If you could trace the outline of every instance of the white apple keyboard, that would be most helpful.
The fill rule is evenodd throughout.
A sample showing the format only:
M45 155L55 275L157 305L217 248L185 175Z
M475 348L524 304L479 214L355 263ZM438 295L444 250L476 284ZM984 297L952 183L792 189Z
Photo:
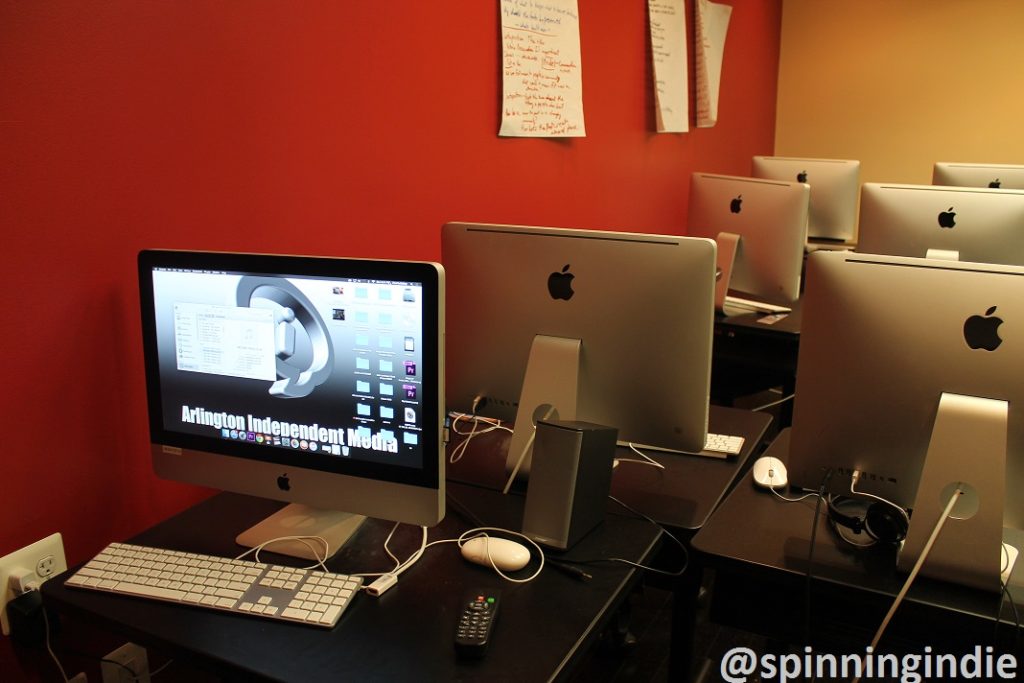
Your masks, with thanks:
M339 574L113 542L64 582L67 586L153 599L329 628L334 626L362 584L362 578Z
M704 450L715 453L723 453L727 455L738 455L742 448L744 441L744 437L735 435L728 435L708 433L705 445Z
M731 315L754 312L767 313L789 313L792 309L789 307L781 306L728 295L725 299L723 307L726 314Z

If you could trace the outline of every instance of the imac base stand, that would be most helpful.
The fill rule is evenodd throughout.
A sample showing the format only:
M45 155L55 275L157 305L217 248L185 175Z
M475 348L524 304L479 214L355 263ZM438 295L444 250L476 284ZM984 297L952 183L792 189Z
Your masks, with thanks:
M537 335L532 343L506 462L506 471L510 473L509 486L517 477L524 478L529 474L533 442L535 438L537 421L576 420L577 414L582 340Z
M1000 570L1005 561L1002 546L1008 418L1008 402L950 393L942 393L913 508L913 515L907 536L898 558L898 568L909 572L920 556L932 531L953 495L959 497L920 570L920 574L989 591L1001 591Z
M365 516L331 510L322 510L299 504L290 504L237 536L235 542L247 547L256 547L274 539L298 536L324 538L328 545L325 553L324 544L315 538L302 541L289 539L271 543L266 546L267 551L305 559L314 560L333 556L356 531L365 520Z

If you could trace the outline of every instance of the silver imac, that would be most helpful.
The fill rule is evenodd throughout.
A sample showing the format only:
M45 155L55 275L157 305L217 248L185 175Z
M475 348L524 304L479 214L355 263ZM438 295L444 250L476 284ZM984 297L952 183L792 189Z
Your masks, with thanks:
M862 187L858 252L866 253L939 258L987 263L1024 264L1024 190L1016 190L897 184L865 183Z
M714 239L718 244L718 266L722 273L716 297L716 306L725 313L759 310L774 311L773 306L759 307L764 303L778 306L781 311L799 298L801 274L805 250L810 189L803 183L701 173L694 173L691 179L687 225L689 235ZM726 299L725 290L732 292Z
M858 203L860 188L860 160L804 158L773 156L754 156L752 162L752 176L760 178L806 183L810 185L808 240L818 239L842 243L854 242L856 236Z
M458 223L448 223L442 228L442 259L448 280L447 384L448 409L478 414L515 422L515 433L509 453L510 472L521 461L520 471L528 470L531 437L536 419L577 419L618 428L619 441L694 453L702 450L706 440L714 311L715 247L713 241L686 237L577 229Z
M935 162L933 168L932 185L951 186L980 187L1010 189L1024 189L1024 165L981 163Z
M949 500L951 485L961 481L974 491L979 527L967 526L945 560L941 552L925 562L943 578L998 591L999 543L1003 526L1024 529L1024 411L1024 267L834 252L816 252L808 256L789 468L790 481L801 488L817 490L825 480L832 494L850 494L853 472L858 471L857 493L877 495L913 512L902 556L918 548L936 520L940 501ZM956 567L958 556L985 558L981 571ZM947 543L959 535L952 519L941 533Z
M436 524L444 516L443 395L444 274L439 264L290 256L146 250L138 258L144 353L153 465L158 476L292 503L265 524L239 534L238 542L246 546L297 532L328 537L334 553L364 515L427 526ZM312 550L299 542L273 545L272 551L309 557Z

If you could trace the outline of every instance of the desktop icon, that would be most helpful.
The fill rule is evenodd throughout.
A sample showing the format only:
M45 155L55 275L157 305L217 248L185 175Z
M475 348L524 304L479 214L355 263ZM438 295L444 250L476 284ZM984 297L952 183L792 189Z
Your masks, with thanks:
M570 300L574 294L572 283L575 275L569 272L570 264L566 264L561 271L552 272L549 276L548 281L548 290L551 297L557 300Z
M408 423L412 423L416 421L416 413L414 409L410 407L404 407L404 420Z
M403 384L402 386L404 394L406 399L415 400L417 396L417 389L416 385L410 384Z
M966 344L972 349L982 349L988 351L995 351L1003 341L999 335L998 328L1003 323L1002 319L994 315L997 307L992 305L983 315L972 315L965 321L963 331Z
M319 446L318 442L312 441L309 444L309 450L313 452L314 452L318 451L319 447Z
M411 352L415 351L415 338L411 336L406 336L404 339L404 351Z
M417 371L417 364L413 361L404 361L405 375L408 376L415 376Z

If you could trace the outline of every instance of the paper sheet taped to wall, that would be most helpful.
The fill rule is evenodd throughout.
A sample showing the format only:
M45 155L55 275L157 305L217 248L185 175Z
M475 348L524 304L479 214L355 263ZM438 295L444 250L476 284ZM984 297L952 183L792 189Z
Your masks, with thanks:
M684 0L648 0L648 8L655 94L656 123L658 132L687 132L689 128L689 105L686 28Z
M530 137L585 137L582 96L581 59L577 0L501 0L502 41L503 45L503 108L500 135Z
M732 7L707 0L697 0L697 14L695 31L696 101L697 127L712 127L717 122L722 63L726 38Z

